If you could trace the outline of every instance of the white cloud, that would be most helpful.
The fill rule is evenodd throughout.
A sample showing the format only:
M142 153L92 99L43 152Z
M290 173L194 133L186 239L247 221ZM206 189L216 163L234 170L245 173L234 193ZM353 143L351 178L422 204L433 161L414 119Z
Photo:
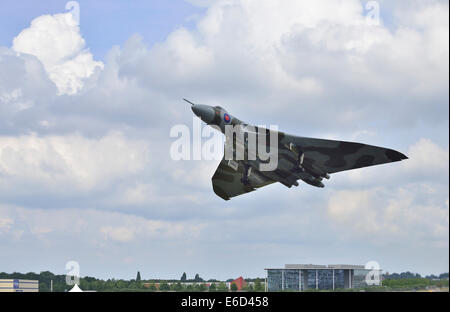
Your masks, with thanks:
M101 232L105 235L105 239L111 239L115 241L122 242L128 242L134 239L135 237L135 232L134 228L120 227L113 228L113 227L108 226L100 228Z
M395 26L365 24L365 14L359 1L243 1L233 0L202 3L209 8L194 29L178 28L157 45L145 46L146 37L132 36L124 46L111 48L102 71L94 72L102 67L87 50L79 28L61 14L39 17L15 39L13 48L21 54L0 47L0 201L22 206L0 210L0 230L7 245L10 237L36 251L46 269L49 261L38 248L64 245L70 240L76 247L55 248L53 255L85 254L87 263L99 261L97 271L106 272L105 263L112 263L126 254L129 259L142 259L143 266L159 267L167 272L179 267L179 255L183 255L183 265L209 267L212 273L234 265L238 273L246 263L253 274L263 274L262 268L272 260L281 265L280 254L295 261L319 261L330 254L343 256L342 246L347 248L349 257L364 253L367 246L377 248L381 256L394 262L406 261L405 255L392 255L389 245L404 244L418 267L429 268L427 259L441 267L448 267L448 179L448 148L439 144L448 134L432 132L448 125L448 40L448 4L424 3L399 12L401 17ZM306 136L312 132L331 133L334 139L353 139L367 143L376 142L405 152L409 159L402 162L336 174L321 190L302 184L298 189L287 189L278 183L225 203L212 192L210 180L218 162L174 162L169 157L171 125L191 122L191 110L180 101L183 96L207 104L222 106L251 123L279 123L280 129ZM232 255L244 252L243 262L233 264ZM56 89L46 74L55 82L62 96L55 97ZM425 257L417 246L427 246L429 252ZM129 266L108 272L130 272ZM417 142L408 149L407 142Z
M83 86L83 81L94 73L96 69L103 69L103 62L93 61L93 56L85 47L85 42L80 33L79 27L71 13L66 14L44 15L33 20L29 28L23 30L13 41L13 50L22 53L26 53L36 56L43 64L50 78L57 86L60 94L76 94Z
M97 139L86 138L78 134L73 134L61 136L54 135L50 136L26 135L15 137L0 136L0 177L1 193L5 195L13 193L20 194L29 194L39 189L38 193L43 192L70 194L76 191L80 192L103 189L120 179L135 174L146 166L149 160L149 150L146 142L138 140L129 140L120 133L114 132Z
M408 159L399 163L395 163L379 166L369 167L362 169L349 171L336 176L340 182L348 183L355 186L371 186L389 183L390 184L397 184L414 182L415 183L425 182L437 184L448 182L449 170L449 151L448 147L443 147L437 144L428 138L421 138L410 146L405 153Z
M11 228L14 222L13 221L11 218L3 218L0 214L0 233L4 232L8 232Z
M146 218L130 214L89 209L80 210L76 209L30 209L18 206L10 206L0 205L0 232L14 236L14 232L19 232L26 236L31 235L49 243L54 235L68 234L82 237L87 244L103 246L107 241L126 243L134 241L144 241L150 239L156 241L165 241L197 237L204 226L200 222L196 224L190 221L168 221ZM9 230L14 226L14 231Z
M423 138L409 148L408 152L409 160L401 164L408 172L422 173L431 176L441 175L448 176L449 166L449 151L448 147L445 149L436 144L429 139Z
M222 106L232 106L255 116L309 126L356 130L366 126L367 120L377 120L390 126L400 127L424 120L428 122L444 121L442 103L448 100L448 45L435 39L448 37L448 11L445 4L429 4L430 13L426 10L416 10L413 18L393 29L380 25L367 25L364 11L360 1L278 1L233 1L213 1L193 31L179 28L168 36L166 41L148 48L135 37L123 48L117 60L120 76L172 98L174 94L199 98L204 102L220 100ZM284 116L287 109L298 113ZM426 19L431 14L435 17L433 21Z
M153 220L146 219L134 216L123 216L123 220L120 225L112 226L104 226L100 228L100 232L104 235L104 240L110 240L124 243L125 242L130 242L134 240L154 239L161 241L182 239L187 236L193 238L198 237L203 225L199 224L195 225L191 223L173 221L169 222L165 221Z
M51 103L53 97L56 92L56 87L49 79L40 61L34 56L24 54L20 55L9 49L0 47L0 131L17 133L24 128L32 127L31 118L26 117L30 112L34 110L33 118L41 114L44 109Z
M394 188L378 187L369 189L345 190L334 192L328 201L327 213L335 225L339 227L340 236L352 241L355 237L361 237L377 244L398 244L398 242L419 248L425 244L431 244L439 248L448 248L449 222L449 213L447 205L448 197L439 201L435 194L441 192L441 188L436 188L432 185L412 183Z
M342 223L351 224L356 232L362 232L369 233L378 231L379 227L379 221L376 216L377 210L374 210L371 204L373 200L371 191L365 190L357 191L353 190L351 191L340 191L335 194L329 199L328 208L328 212L331 217L337 221Z

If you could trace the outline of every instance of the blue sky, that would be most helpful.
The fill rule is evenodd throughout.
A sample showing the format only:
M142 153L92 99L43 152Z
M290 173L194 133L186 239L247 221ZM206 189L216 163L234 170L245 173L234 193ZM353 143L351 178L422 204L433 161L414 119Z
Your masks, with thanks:
M265 267L277 267L289 263L341 263L362 264L376 260L386 272L412 271L426 274L448 272L449 178L448 1L379 2L383 24L367 24L365 7L358 0L290 1L251 0L209 1L80 1L80 25L65 9L65 1L5 1L0 3L0 247L0 272L47 270L64 274L66 261L79 261L82 274L104 278L134 278L138 269L143 278L179 278L182 273L220 279L263 276ZM192 127L192 112L182 98L226 108L233 116L254 124L276 124L282 131L303 136L355 141L397 149L409 157L408 161L335 174L321 190L302 183L294 190L277 183L225 203L213 193L210 180L220 161L176 161L170 158L171 128L180 123Z
M105 0L95 1L83 1L77 1L80 5L80 15L81 31L88 47L97 58L103 59L112 46L121 45L134 33L139 33L149 45L163 41L171 31L181 26L191 28L195 20L195 16L204 13L205 9L188 3L182 0L165 1L161 0L146 1L142 0L128 1L109 1ZM43 2L38 2L30 0L18 1L5 0L0 3L0 46L10 46L14 37L22 30L27 27L34 18L41 15L61 13L65 12L65 6L68 1L62 0L47 0Z

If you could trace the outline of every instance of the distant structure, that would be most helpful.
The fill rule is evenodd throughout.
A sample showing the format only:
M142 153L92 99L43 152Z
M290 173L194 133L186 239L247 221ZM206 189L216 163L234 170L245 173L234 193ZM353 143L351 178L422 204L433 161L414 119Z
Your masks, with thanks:
M236 284L237 288L237 290L242 290L247 284L247 283L243 278L241 275L240 277L228 283L227 287L230 289L232 284Z
M79 287L76 283L73 288L70 290L68 291L71 292L83 292L83 290L79 288Z
M37 280L33 280L13 279L0 279L0 292L39 292L39 281Z
M333 290L341 288L347 289L352 288L360 288L367 287L366 276L373 270L368 270L362 265L347 265L343 264L337 265L292 264L286 264L284 268L275 269L273 268L266 268L267 274L267 291L277 291L288 290L301 291L314 289L319 290ZM381 270L379 270L379 276L381 280Z

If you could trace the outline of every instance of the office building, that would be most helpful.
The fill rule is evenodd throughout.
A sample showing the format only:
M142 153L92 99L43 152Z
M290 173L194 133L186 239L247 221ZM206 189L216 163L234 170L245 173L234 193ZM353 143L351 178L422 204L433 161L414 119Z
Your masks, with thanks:
M39 290L39 282L38 280L34 280L12 279L0 279L0 292L38 292Z
M363 265L324 265L302 264L286 264L284 268L266 268L267 274L267 291L279 291L288 290L301 291L314 289L317 290L328 290L356 288L361 288L369 286L365 280L371 270L367 270ZM369 283L371 285L376 284L376 280L372 279ZM381 270L378 271L380 278L381 276Z

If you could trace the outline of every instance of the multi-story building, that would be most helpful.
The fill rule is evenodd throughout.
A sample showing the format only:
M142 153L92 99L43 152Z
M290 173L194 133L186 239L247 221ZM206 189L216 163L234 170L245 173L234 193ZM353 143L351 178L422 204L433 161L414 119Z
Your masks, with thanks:
M0 292L38 292L39 290L39 282L38 280L34 280L12 279L0 279Z
M372 270L367 270L363 265L327 265L299 264L286 264L284 268L276 269L266 268L267 274L267 291L277 291L288 290L301 291L310 289L323 290L334 290L340 288L358 288L367 287L366 277ZM376 285L378 280L370 280L370 285ZM381 279L381 270L378 270L379 276Z

